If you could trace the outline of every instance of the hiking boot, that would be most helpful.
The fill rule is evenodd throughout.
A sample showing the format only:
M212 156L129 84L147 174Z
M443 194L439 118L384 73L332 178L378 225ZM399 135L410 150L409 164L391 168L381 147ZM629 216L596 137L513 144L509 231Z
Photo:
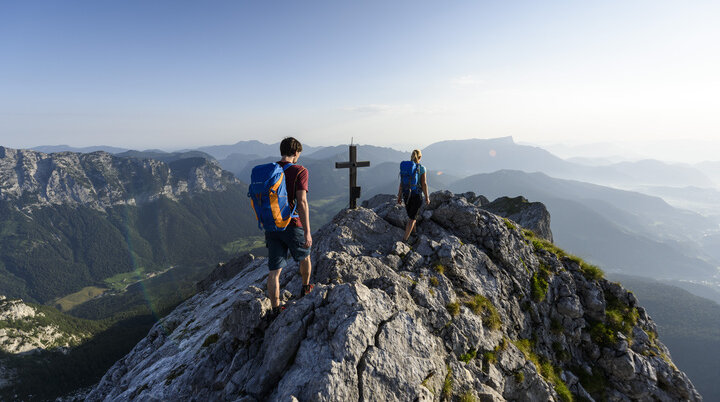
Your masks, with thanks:
M280 305L280 306L272 308L271 312L269 314L270 320L273 320L282 312L287 308L283 305Z
M302 296L304 296L308 294L313 291L314 286L313 284L309 284L307 285L303 285L302 288Z

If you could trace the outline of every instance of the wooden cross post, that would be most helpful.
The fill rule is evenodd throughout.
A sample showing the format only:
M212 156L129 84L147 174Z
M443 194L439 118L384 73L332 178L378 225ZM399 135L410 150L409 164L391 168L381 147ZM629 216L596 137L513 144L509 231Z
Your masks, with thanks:
M350 168L349 181L349 201L350 199L349 208L352 209L356 209L357 205L356 204L357 200L360 196L361 192L361 187L357 186L357 167L370 167L370 161L357 162L357 146L351 144L349 147L349 162L336 162L336 168Z

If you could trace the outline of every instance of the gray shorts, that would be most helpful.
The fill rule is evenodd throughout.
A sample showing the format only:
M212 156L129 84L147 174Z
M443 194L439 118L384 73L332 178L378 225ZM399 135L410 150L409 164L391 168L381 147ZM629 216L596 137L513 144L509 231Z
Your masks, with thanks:
M270 271L283 268L287 265L288 251L293 259L298 262L304 260L310 253L310 248L304 248L305 241L304 230L301 228L292 226L283 231L265 232L266 244L268 251L268 266Z

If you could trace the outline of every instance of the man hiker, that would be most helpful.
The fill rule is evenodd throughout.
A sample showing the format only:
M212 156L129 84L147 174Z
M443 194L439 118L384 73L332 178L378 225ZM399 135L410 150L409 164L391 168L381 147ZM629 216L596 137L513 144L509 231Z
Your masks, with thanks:
M268 261L269 271L267 287L274 315L279 314L285 307L280 305L279 291L279 279L282 269L287 265L288 251L298 263L303 285L301 297L311 292L314 286L309 283L311 271L310 249L312 245L312 240L309 217L309 210L307 198L309 173L305 167L296 164L302 151L302 144L293 137L287 137L280 143L281 160L277 163L284 168L291 163L284 171L288 200L291 205L296 206L297 216L292 218L286 229L281 231L266 231L265 235L268 252Z

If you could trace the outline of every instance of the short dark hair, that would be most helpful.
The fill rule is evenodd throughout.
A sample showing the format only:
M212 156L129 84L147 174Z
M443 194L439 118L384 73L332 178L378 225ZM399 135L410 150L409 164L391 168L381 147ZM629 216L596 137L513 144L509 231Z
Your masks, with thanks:
M302 152L303 148L301 143L293 137L286 137L281 141L280 146L280 151L282 156L293 156L297 152Z

